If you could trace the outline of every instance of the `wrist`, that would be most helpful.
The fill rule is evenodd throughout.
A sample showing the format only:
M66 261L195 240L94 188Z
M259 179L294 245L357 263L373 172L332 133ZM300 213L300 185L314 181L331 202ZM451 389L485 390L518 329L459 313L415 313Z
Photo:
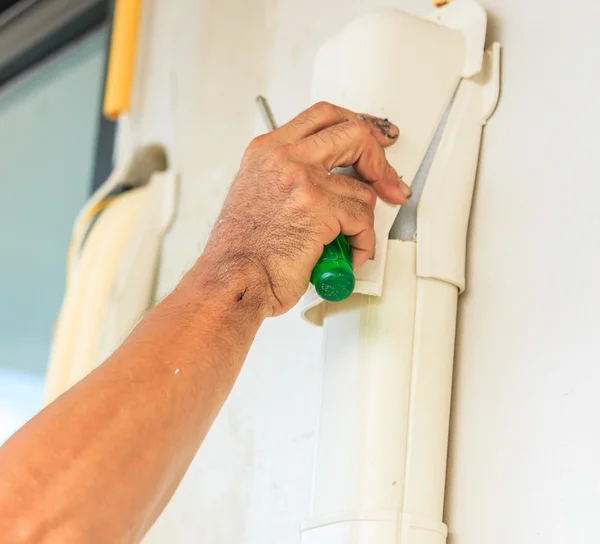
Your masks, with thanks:
M242 315L247 319L256 320L260 323L267 317L273 315L272 305L270 301L271 293L270 285L263 267L244 255L213 255L210 251L206 251L196 262L181 283L182 287L189 287L192 291L194 296L200 296L205 305L209 305L216 311L232 317Z

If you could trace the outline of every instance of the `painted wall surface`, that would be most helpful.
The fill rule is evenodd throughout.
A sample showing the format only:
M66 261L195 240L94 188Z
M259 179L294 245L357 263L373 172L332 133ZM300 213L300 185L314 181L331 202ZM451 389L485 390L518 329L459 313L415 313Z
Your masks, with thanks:
M66 255L74 219L90 193L105 59L106 29L94 33L0 91L0 257L2 265L0 276L0 366L45 373L52 331L64 292Z
M600 500L600 395L600 251L598 131L600 84L600 41L597 30L600 4L594 0L485 0L491 19L491 36L504 44L502 99L498 111L486 129L470 237L467 293L461 299L446 516L453 544L591 543L600 541L597 511ZM253 101L257 93L266 93L280 122L307 106L314 53L325 39L359 14L390 6L422 14L430 10L430 0L147 0L135 104L131 117L138 141L163 140L171 147L175 166L182 175L179 216L165 244L160 279L160 295L169 290L199 253L247 142L264 128ZM172 502L147 539L152 543L298 542L298 525L308 511L312 462L321 376L320 331L301 323L296 311L264 325L233 393Z

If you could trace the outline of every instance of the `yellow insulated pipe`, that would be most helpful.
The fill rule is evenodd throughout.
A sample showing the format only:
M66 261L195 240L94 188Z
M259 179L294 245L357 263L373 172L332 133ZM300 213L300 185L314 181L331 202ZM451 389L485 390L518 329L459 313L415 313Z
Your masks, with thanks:
M117 0L115 7L109 62L104 100L103 113L108 119L115 120L124 112L129 111L134 73L138 38L142 6L142 0Z

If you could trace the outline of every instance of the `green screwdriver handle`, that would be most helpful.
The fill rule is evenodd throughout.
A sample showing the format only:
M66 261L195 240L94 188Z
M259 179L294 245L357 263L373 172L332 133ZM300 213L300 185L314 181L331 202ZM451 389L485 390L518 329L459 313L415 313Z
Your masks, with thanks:
M353 270L352 255L350 246L346 238L343 234L339 234L337 238L331 243L324 247L323 253L313 270L311 277L311 283L314 285L317 292L325 301L332 302L340 302L351 296L355 286L355 278Z

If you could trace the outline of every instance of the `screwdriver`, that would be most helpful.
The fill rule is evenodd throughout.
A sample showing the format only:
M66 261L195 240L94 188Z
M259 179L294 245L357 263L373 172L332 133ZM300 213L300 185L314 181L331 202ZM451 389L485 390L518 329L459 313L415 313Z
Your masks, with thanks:
M330 302L340 302L349 298L353 291L355 286L351 248L344 234L340 233L333 242L325 246L322 254L312 272L310 280L320 297L324 300ZM276 130L278 127L266 98L258 96L256 100L260 108L267 126L272 130Z

